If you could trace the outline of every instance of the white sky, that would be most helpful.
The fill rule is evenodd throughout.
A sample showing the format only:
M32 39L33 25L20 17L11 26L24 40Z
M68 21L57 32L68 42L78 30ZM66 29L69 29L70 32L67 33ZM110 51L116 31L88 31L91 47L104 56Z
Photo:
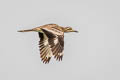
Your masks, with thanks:
M85 0L53 0L1 0L0 3L0 80L120 80L119 73L120 75L120 9L119 0ZM77 33L73 33L65 34L65 47L63 61L61 62L55 61L55 59L52 59L49 64L46 65L41 62L40 57L38 43L39 39L38 34L34 32L28 33L18 33L17 30L34 28L40 25L48 24L49 23L54 23L58 24L62 26L70 26L81 32Z

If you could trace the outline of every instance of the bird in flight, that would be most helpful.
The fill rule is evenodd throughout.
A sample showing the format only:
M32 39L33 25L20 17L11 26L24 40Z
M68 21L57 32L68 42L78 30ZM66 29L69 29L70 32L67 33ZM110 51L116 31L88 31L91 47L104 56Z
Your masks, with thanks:
M50 60L53 55L55 59L61 61L62 61L63 56L64 44L64 33L71 32L79 32L75 30L74 30L70 27L63 27L56 24L45 24L47 25L40 26L32 29L24 30L20 30L17 32L32 32L30 31L38 32L38 34L40 39L39 43L40 53L41 61L42 59L43 63L47 64L45 63L49 63Z

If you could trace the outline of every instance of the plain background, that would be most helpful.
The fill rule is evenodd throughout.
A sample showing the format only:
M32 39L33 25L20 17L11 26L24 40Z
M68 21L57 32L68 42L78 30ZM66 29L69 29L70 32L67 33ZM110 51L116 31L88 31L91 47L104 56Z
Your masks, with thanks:
M120 9L119 0L0 0L0 80L120 80ZM49 23L54 23L58 24L62 26L70 26L79 31L79 33L73 33L65 34L65 47L63 61L59 62L54 59L51 60L49 64L43 64L40 59L39 49L38 44L39 39L38 34L34 32L26 33L18 33L17 30L26 29L30 29L42 25Z

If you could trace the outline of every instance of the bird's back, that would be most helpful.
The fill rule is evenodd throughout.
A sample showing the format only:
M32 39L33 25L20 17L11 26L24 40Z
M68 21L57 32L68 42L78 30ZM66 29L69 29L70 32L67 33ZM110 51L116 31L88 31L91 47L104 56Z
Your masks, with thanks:
M35 28L36 29L44 29L48 31L53 33L54 34L59 35L63 35L64 33L63 28L60 26L56 24L45 24L47 25L43 25Z

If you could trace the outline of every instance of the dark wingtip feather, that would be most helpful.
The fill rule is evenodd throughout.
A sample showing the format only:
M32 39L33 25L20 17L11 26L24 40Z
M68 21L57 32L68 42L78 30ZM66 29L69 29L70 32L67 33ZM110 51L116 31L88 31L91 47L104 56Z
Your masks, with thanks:
M50 61L51 57L47 58L46 56L46 58L42 58L41 61L46 64L48 64Z

